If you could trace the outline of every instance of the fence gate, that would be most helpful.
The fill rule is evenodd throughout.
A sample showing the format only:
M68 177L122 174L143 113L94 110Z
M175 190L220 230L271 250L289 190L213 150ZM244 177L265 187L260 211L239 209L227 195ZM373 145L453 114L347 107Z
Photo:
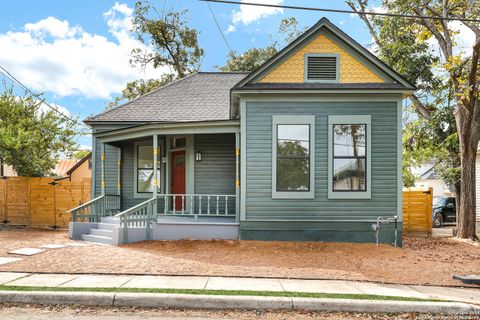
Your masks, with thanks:
M83 182L71 182L67 180L56 181L52 178L20 177L9 177L0 180L0 218L2 222L14 225L23 225L43 227L56 227L63 228L68 226L70 215L65 212L71 209L90 200L90 178L86 178Z
M432 212L433 190L434 189L430 188L428 190L408 189L404 189L403 194L403 230L404 234L427 235L431 235L432 231Z

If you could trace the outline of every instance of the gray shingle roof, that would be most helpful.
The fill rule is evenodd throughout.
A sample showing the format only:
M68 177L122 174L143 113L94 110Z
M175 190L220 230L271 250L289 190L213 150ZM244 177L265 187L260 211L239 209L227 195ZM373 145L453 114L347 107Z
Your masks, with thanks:
M118 121L127 122L180 122L203 121L230 120L230 89L249 73L231 72L201 72L193 74L173 83L153 91L145 95L113 109L87 118L84 122L114 122Z

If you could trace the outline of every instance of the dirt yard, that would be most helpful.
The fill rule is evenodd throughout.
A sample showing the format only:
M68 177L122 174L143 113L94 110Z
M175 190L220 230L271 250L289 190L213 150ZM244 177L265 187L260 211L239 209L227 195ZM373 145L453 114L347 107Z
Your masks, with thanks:
M26 257L21 261L0 265L0 271L87 273L159 274L178 275L200 275L331 279L339 279L411 284L454 285L462 285L458 281L451 279L454 274L480 273L480 246L447 238L405 238L403 248L395 248L389 245L376 246L372 244L295 242L227 241L155 241L130 244L119 247L90 244L82 247L69 247L58 249L50 249L34 256ZM66 231L50 231L34 229L7 228L0 231L0 257L10 256L8 251L25 247L34 247L46 244L66 244L75 242L68 239Z

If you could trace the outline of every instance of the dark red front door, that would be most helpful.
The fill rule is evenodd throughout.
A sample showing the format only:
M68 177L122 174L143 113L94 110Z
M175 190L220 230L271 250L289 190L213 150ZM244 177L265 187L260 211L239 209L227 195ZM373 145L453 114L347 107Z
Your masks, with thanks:
M185 151L177 151L171 153L172 167L172 194L186 194L185 164ZM175 204L175 211L182 211L182 197L176 197ZM186 198L185 200L184 204L186 202Z

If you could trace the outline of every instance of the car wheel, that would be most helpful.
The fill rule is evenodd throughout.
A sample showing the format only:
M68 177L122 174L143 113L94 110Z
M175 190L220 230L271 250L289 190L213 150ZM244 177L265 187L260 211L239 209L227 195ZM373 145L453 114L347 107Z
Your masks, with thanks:
M436 214L433 220L433 227L437 228L442 227L443 223L443 217L441 213L437 213L439 214Z

